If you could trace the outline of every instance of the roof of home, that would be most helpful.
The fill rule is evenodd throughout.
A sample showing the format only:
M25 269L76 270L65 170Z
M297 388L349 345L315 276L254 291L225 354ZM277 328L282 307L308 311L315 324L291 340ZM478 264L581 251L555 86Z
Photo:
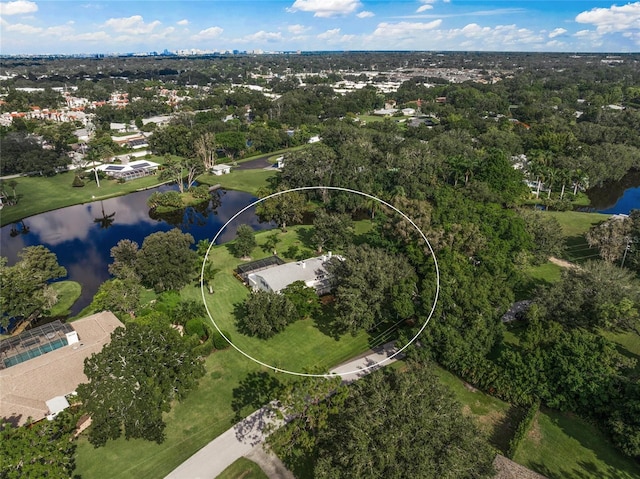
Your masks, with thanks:
M321 256L295 262L287 263L269 268L253 274L260 277L268 284L272 291L277 292L285 288L289 285L296 281L305 281L303 282L324 280L328 277L328 273L325 267L328 257L326 256Z
M36 421L45 418L49 411L45 402L59 396L63 396L75 391L78 385L87 381L84 371L84 360L93 354L101 351L104 345L109 344L111 334L116 328L124 326L112 312L101 312L70 323L79 336L80 342L65 346L0 371L0 418L4 418L18 425L24 425L29 417Z

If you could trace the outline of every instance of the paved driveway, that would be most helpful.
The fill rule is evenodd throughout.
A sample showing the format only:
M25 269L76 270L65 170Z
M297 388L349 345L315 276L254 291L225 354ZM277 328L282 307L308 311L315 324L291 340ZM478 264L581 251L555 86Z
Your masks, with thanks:
M168 475L165 479L214 479L225 469L239 458L250 455L255 446L263 443L267 436L264 431L267 424L275 424L279 427L282 423L278 424L269 407L263 407L250 415L216 438L184 462ZM368 374L379 367L374 365L380 361L391 356L396 350L391 342L360 357L351 360L333 369L331 373L352 373L342 377L345 383L350 383ZM394 358L382 364L389 364L398 358Z

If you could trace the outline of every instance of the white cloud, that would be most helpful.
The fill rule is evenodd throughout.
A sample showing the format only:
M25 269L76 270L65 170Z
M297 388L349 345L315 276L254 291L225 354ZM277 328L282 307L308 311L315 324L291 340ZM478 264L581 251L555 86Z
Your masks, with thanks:
M282 36L281 32L276 32L258 31L258 32L244 36L244 37L235 40L235 41L248 43L249 42L276 42L284 40Z
M549 39L550 38L554 38L558 36L562 35L567 32L567 30L563 28L556 28L548 34Z
M44 34L54 36L63 36L72 35L75 30L71 27L72 23L68 23L64 25L62 25L49 27L45 30Z
M384 22L379 24L374 32L373 31L372 37L396 40L417 39L422 36L425 32L438 28L443 21L439 19L428 23L416 22L406 22L390 23Z
M341 28L335 28L324 32L317 35L317 38L329 44L337 44L344 43L352 41L356 37L354 35L341 34Z
M220 36L224 30L218 26L215 26L202 30L197 34L190 37L195 40L212 39L216 38Z
M295 0L294 4L286 10L290 12L302 11L305 12L313 12L315 17L327 18L354 13L361 5L360 0Z
M427 4L420 6L416 11L416 13L421 13L425 11L430 10L434 8L433 6L429 4Z
M184 19L179 21L178 20L177 25L185 26L189 24L189 21L186 19Z
M373 12L369 11L361 11L363 12L359 12L356 16L361 19L366 18L374 17L375 15Z
M608 8L594 8L588 11L584 11L576 16L575 22L594 25L599 33L605 33L618 32L640 28L640 2L636 2L620 6L614 5Z
M33 35L41 32L44 30L41 28L26 24L22 24L18 23L19 24L6 25L2 28L7 32L14 32L23 35Z
M287 28L288 32L289 32L295 35L300 35L309 30L311 28L300 24L296 24L294 25L289 25Z
M104 26L111 28L116 32L128 35L137 35L148 34L152 32L154 28L161 24L161 22L156 20L150 23L145 23L141 15L135 15L130 17L116 18L111 18L105 22Z
M82 34L73 35L73 37L67 37L68 40L78 41L99 42L107 42L111 41L110 35L103 31L99 31L97 32L90 32Z
M38 7L36 3L26 0L18 0L11 2L0 2L0 15L14 15L32 13L38 11Z
M336 28L334 29L328 30L324 32L317 35L317 38L323 40L333 39L339 36L341 30L340 28Z

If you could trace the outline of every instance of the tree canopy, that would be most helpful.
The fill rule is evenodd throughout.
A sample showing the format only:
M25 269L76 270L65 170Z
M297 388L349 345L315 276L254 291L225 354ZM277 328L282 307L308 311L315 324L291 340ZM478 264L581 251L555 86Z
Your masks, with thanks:
M197 386L198 379L204 374L204 367L193 351L190 338L183 338L178 331L166 324L143 325L132 322L125 328L117 328L112 334L110 343L99 352L86 360L84 370L89 382L78 386L77 392L84 409L92 416L92 424L89 434L89 440L96 447L105 445L108 440L119 438L123 433L126 439L141 438L159 443L163 442L165 425L162 415L170 410L173 401L182 399Z
M0 297L0 324L6 328L12 318L28 321L32 321L58 301L55 292L49 285L50 281L67 275L66 269L58 264L57 256L42 245L25 247L19 254L20 260L13 266L6 266L6 258L0 258L0 289L2 293Z

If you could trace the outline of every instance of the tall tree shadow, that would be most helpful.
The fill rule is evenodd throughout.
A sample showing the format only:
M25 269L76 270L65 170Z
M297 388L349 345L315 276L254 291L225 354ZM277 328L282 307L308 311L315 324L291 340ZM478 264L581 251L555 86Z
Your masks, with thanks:
M235 415L233 421L235 423L242 419L246 415L261 407L266 405L277 397L278 393L282 390L283 384L271 373L263 371L249 373L232 392L233 396L231 405Z

